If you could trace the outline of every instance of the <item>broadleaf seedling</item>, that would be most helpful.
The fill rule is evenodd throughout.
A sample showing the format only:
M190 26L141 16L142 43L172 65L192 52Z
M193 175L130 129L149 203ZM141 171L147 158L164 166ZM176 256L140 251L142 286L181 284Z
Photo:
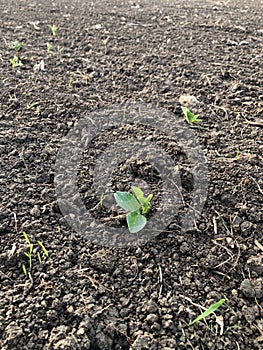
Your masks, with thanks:
M16 41L15 40L12 44L13 49L17 52L20 51L21 47L22 49L22 44Z
M197 114L197 115L191 112L187 107L181 106L181 108L184 114L186 121L190 124L197 122L202 122L202 119L199 119L199 114Z
M201 314L196 318L192 321L189 322L189 326L190 326L203 319L209 315L217 310L225 301L225 299L222 299L217 302L213 304Z
M13 68L15 68L22 65L22 64L19 60L18 56L14 55L15 56L11 59L10 60L11 63Z
M151 207L150 201L154 195L151 194L145 197L142 190L136 186L132 186L132 190L134 194L129 192L125 192L117 191L114 195L117 204L123 209L128 212L126 217L128 228L131 233L137 233L145 227L147 220L145 216L149 211Z

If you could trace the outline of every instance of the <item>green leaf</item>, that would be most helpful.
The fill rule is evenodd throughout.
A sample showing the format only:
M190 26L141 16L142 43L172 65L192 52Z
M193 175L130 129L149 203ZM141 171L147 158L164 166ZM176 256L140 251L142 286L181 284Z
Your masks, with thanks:
M186 118L187 122L191 124L195 122L202 122L202 120L198 118L199 116L200 115L196 115L190 111L187 107L181 106L181 108Z
M27 234L25 233L27 232L23 232L24 237L29 245L30 247L31 243Z
M42 264L42 260L39 252L37 252L37 256L40 263L41 264Z
M127 215L127 220L129 231L132 233L136 233L143 229L147 222L146 218L137 211L133 211Z
M116 201L119 206L123 209L127 211L139 211L140 209L140 204L132 194L128 192L119 192L119 191L114 194L114 196Z
M206 310L195 319L192 321L190 321L189 326L190 326L206 317L217 310L225 301L225 299L221 299L216 303L212 305Z
M151 200L153 196L152 194L148 195L148 197L146 198L143 193L141 189L137 187L133 186L132 189L136 197L140 203L142 208L142 214L146 214L149 210L151 206L150 203Z
M29 251L31 255L33 251L33 244L30 244L29 247Z
M136 197L137 198L141 205L143 205L146 199L144 196L144 195L143 191L139 188L135 186L132 186L132 190L134 193Z
M22 268L25 275L27 275L27 270L25 265L23 264L22 263Z
M150 202L153 196L152 194L149 194L144 203L142 206L142 214L147 214L151 207L151 206Z
M49 253L48 252L41 241L39 240L38 239L38 244L39 244L43 251L47 258L48 256L49 258Z

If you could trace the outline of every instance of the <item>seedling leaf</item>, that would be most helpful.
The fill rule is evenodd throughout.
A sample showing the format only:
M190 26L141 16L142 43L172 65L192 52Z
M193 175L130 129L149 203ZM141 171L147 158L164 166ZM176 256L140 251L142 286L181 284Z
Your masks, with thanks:
M25 265L23 264L22 263L22 268L25 275L27 275L27 270Z
M148 195L148 198L144 197L143 191L140 188L133 186L132 189L137 199L140 203L142 211L142 214L147 214L150 208L151 207L150 202L153 196L152 194Z
M11 60L10 58L10 63L11 63L13 68L15 68L22 65L22 64L19 60L19 59L15 54L14 56Z
M132 190L134 193L136 197L140 203L142 205L143 205L146 199L144 196L143 191L139 188L135 186L132 186Z
M135 211L130 213L127 216L127 220L129 231L132 233L136 233L143 229L146 224L147 221L145 217L139 213L141 212Z
M57 34L57 29L56 25L48 25L48 27L51 31L53 36L56 36Z
M38 244L39 244L43 251L47 258L48 256L49 258L49 253L48 252L41 241L39 240L38 239Z
M27 234L25 233L27 232L23 232L24 237L29 245L30 247L31 243Z
M217 310L225 301L225 299L222 299L212 305L206 310L196 318L192 321L190 321L189 326L190 326L199 321L203 319L209 315Z
M39 252L37 252L37 256L40 264L42 264L42 260Z
M142 214L147 214L151 207L151 206L150 202L153 196L152 194L149 194L147 198L145 200L144 204L142 206Z
M12 46L17 53L22 47L22 44L18 43L20 42L14 41L12 44Z
M140 204L132 194L128 192L121 192L119 191L114 194L114 196L116 201L119 206L123 209L127 211L132 211L130 212L139 211L140 209Z
M103 201L105 197L104 198L104 194L101 194L100 198L100 202L99 203L101 209L103 206Z
M198 118L200 114L196 115L190 111L187 107L181 106L181 108L185 116L186 120L189 124L191 124L195 122L202 122L202 120Z

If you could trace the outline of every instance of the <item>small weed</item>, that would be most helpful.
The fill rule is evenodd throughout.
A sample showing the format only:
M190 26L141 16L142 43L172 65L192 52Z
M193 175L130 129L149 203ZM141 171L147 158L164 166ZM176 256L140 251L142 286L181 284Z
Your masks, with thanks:
M12 44L13 49L17 52L20 51L21 47L22 49L22 44L16 41L15 40Z
M197 122L202 122L202 120L198 118L199 116L200 115L196 115L190 111L187 107L181 106L181 108L185 116L187 122L190 124Z
M151 206L150 202L153 196L154 195L150 194L145 198L141 189L137 187L133 186L132 190L134 194L127 192L116 192L114 195L116 202L121 208L128 212L126 217L128 228L131 233L136 233L143 229L147 222L147 220L145 216L148 212L150 210Z
M47 53L50 53L52 48L52 44L48 43L46 43L47 49Z
M57 34L57 29L56 25L48 25L48 27L50 30L53 36L56 36Z
M236 149L235 154L236 161L237 160L240 158L241 154L240 150L238 149Z
M58 45L57 47L57 51L60 55L62 53L63 49L63 48Z
M22 268L25 275L29 274L28 273L28 270L30 271L32 270L33 264L33 260L34 246L31 242L26 232L23 232L23 235L29 247L29 251L24 253L25 255L28 259L28 269L26 267L25 264L22 264ZM48 252L41 241L39 240L38 239L38 244L40 247L46 258L49 258L49 254ZM39 251L37 251L37 256L40 264L42 264L43 260Z
M33 245L30 241L28 236L27 236L26 232L23 232L24 238L25 238L27 242L29 247L29 251L24 253L27 258L28 258L29 262L29 270L32 270L32 259L33 249ZM23 263L22 267L25 274L27 274L27 270L24 264Z
M14 57L11 59L10 60L11 63L13 68L15 68L22 65L22 64L19 60L19 59L15 54Z
M217 310L225 301L225 299L222 299L217 302L213 304L206 310L196 318L192 321L190 321L189 326L190 326L203 319L209 315Z
M105 198L104 194L103 193L100 197L100 200L99 203L101 209L103 206L103 201Z
M39 102L34 102L28 105L27 106L28 109L34 108L34 107L38 106Z
M68 82L68 88L72 88L73 81L73 77L71 76L70 75Z

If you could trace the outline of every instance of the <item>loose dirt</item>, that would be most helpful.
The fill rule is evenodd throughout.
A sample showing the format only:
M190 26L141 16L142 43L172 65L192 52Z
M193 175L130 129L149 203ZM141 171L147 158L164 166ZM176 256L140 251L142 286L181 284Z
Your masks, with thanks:
M262 160L263 155L262 132L263 106L263 5L261 1L108 1L0 1L0 151L1 155L0 186L1 201L0 206L0 346L2 350L28 349L165 350L242 350L263 349L263 201ZM181 95L192 95L199 101L190 107L203 121L190 127L205 154L209 175L207 201L195 228L182 234L176 224L170 226L152 240L140 245L121 248L104 246L89 241L69 226L59 208L54 185L55 161L63 138L77 121L96 109L122 103L147 103L167 110L183 120L179 100ZM102 210L92 188L91 166L97 155L106 150L119 135L124 138L130 132L128 127L121 130L110 130L97 138L84 155L78 169L80 193L86 205L98 220L110 220L109 225L125 226L125 220L115 220L116 213ZM131 182L139 175L150 187L154 194L153 211L158 209L160 179L151 164L135 161L123 163L113 178L113 190L127 190ZM157 143L178 162L186 160L177 145L160 134ZM192 326L188 324L206 308L223 298L227 301L213 314ZM32 271L25 276L22 264L30 271L26 254L29 248L23 236L25 231L34 245ZM181 175L186 203L192 192L191 171L186 170ZM13 69L10 60L16 55L21 65ZM43 243L49 254L48 260L40 248L38 240ZM57 35L53 36L47 25L57 25ZM13 41L21 43L22 47L17 53L12 46ZM42 262L38 261L36 251L41 252ZM142 130L145 137L152 131Z

